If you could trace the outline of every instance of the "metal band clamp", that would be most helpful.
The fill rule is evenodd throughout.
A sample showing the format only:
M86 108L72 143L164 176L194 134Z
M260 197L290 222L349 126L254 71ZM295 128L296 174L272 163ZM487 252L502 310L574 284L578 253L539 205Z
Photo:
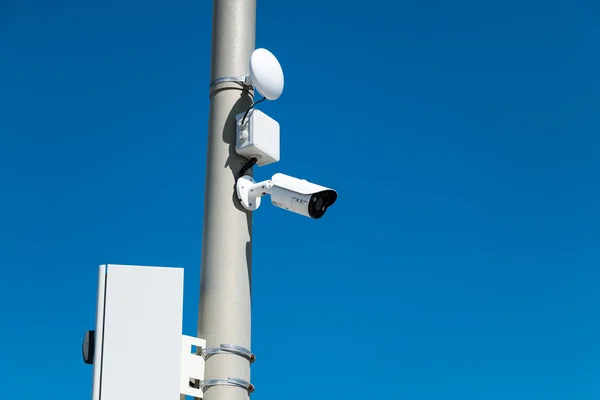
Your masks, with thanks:
M252 86L248 81L248 76L243 76L245 77L221 77L214 80L209 84L209 88L212 88L217 85L223 83L229 82L238 83L242 85L243 86L252 87Z
M202 357L206 360L212 356L218 354L233 354L241 357L247 359L252 364L256 359L255 355L248 350L242 347L228 344L221 344L219 348L202 348L201 353Z
M218 379L202 380L197 382L199 388L204 392L210 388L216 386L232 386L241 388L245 390L250 394L255 390L254 386L250 383L244 380L235 378L228 378L226 379Z
M253 85L249 82L249 75L244 77L221 77L214 80L209 84L209 96L210 98L217 93L223 90L234 90L247 91L253 96L252 90L254 89ZM226 86L222 88L216 88L216 86L223 83L236 83L240 85L239 87L231 86Z

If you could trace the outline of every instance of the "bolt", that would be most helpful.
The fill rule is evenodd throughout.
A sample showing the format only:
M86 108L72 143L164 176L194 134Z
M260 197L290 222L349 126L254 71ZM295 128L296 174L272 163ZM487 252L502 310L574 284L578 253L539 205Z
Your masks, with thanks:
M256 357L253 353L250 357L250 363L251 363L255 362L256 358Z

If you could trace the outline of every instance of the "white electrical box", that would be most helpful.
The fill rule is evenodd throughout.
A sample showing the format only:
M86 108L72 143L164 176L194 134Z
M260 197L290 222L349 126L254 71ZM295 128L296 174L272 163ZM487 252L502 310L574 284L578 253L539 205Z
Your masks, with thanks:
M113 265L102 265L99 270L96 328L92 335L86 334L83 351L86 362L93 364L93 400L128 400L136 398L147 400L179 400L181 391L182 324L183 302L183 268L148 267Z
M280 160L280 127L279 123L259 110L252 109L247 113L241 113L236 116L236 152L241 155L249 159L256 158L256 165L261 166L277 162Z

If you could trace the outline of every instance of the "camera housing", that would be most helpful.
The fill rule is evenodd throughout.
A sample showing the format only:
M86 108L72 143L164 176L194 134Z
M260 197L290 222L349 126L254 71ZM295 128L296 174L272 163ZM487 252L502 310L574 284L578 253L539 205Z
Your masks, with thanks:
M329 207L335 203L337 199L337 193L335 190L300 179L283 174L277 173L272 178L273 186L270 192L272 205L315 219L321 218Z
M261 197L270 194L272 204L280 208L315 219L322 218L328 208L332 206L337 200L337 192L332 189L280 173L276 173L269 181L257 182L251 177L247 175L240 178L236 185L236 190L238 197L245 209L252 211L257 209L260 205Z

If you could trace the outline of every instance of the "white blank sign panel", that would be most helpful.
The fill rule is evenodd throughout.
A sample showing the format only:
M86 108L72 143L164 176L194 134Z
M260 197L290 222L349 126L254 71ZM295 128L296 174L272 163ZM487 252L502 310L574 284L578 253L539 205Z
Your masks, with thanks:
M178 400L180 391L180 361L182 329L183 289L183 269L175 268L106 265L100 267L94 360L93 400L129 400L133 399L156 400Z

